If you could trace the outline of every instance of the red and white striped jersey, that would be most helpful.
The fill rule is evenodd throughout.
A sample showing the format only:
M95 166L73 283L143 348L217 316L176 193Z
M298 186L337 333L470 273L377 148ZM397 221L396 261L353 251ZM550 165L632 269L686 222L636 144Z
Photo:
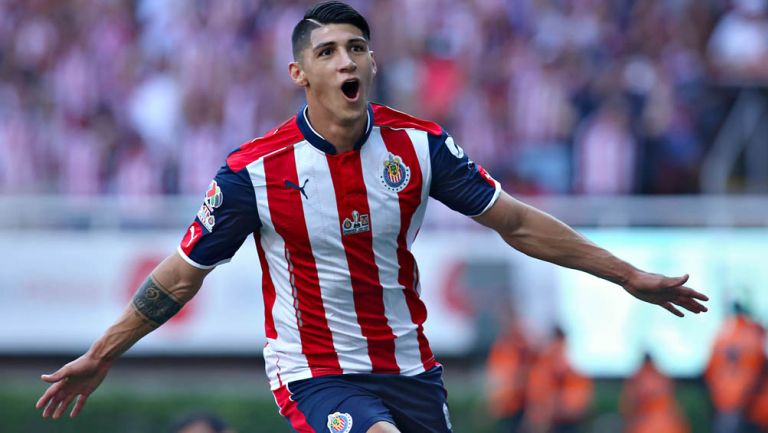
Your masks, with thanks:
M373 103L368 110L368 129L352 151L336 154L334 147L313 130L306 117L306 108L264 137L248 142L229 155L227 162L212 181L199 212L179 247L179 253L193 266L206 269L228 261L252 232L263 272L263 291L267 343L263 351L272 390L292 381L329 374L372 373L416 375L437 365L422 327L428 314L420 296L418 269L410 248L417 234L430 196L467 215L480 215L499 197L500 187L482 168L471 161L440 126Z

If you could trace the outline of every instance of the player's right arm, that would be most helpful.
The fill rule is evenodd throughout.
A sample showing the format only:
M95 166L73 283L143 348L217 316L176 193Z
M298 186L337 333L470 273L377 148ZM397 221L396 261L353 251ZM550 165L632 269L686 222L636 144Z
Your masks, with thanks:
M181 242L177 252L168 257L154 270L137 290L133 300L120 317L92 346L84 355L50 375L43 375L42 380L51 384L35 406L43 411L43 417L59 418L73 401L77 401L71 413L72 418L79 413L88 397L104 379L114 360L139 340L171 318L187 302L198 292L206 275L218 265L228 262L250 234L259 229L260 225L253 188L247 170L232 171L228 166L224 166L219 171L206 192L204 202Z
M77 401L69 416L74 417L80 412L88 397L100 384L106 376L113 362L143 337L167 321L180 310L183 305L193 298L200 288L205 277L212 269L201 269L188 264L179 254L174 253L163 261L147 278L137 290L131 302L120 317L91 347L85 354L50 375L42 375L42 380L51 384L36 404L36 408L43 410L43 417L53 416L56 420L64 413L69 405L76 399Z

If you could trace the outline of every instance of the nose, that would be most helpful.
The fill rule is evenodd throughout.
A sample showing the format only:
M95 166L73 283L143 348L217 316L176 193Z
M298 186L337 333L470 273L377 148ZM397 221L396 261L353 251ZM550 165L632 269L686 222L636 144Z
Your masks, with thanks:
M354 72L357 68L356 64L350 55L346 50L342 50L341 49L342 53L340 57L340 62L339 71L348 73L349 72Z

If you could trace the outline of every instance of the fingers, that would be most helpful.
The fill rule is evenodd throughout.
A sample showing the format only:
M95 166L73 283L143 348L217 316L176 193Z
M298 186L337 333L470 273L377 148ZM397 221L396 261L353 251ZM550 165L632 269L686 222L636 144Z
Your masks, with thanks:
M72 394L68 394L58 405L53 414L53 420L59 419L64 412L74 399L76 395Z
M673 314L679 317L684 317L684 314L680 311L670 302L667 302L661 305L661 306Z
M697 314L701 312L705 312L708 311L708 308L697 301L695 299L683 297L677 297L673 302L678 305L683 307L692 312Z
M45 374L41 375L41 379L46 382L51 383L55 383L61 380L67 376L64 372L65 368L62 368L60 369L54 373L49 375Z
M709 300L708 296L696 291L686 287L681 287L677 290L679 294L692 298L693 298L704 301L708 301Z
M56 393L51 399L43 411L42 416L44 418L51 416L57 407L61 400L59 393Z
M79 395L76 402L74 407L70 414L70 417L73 418L77 416L80 412L86 402L88 397L85 395Z
M41 409L45 407L53 396L57 393L61 386L57 383L57 384L50 386L40 398L35 405L36 409Z

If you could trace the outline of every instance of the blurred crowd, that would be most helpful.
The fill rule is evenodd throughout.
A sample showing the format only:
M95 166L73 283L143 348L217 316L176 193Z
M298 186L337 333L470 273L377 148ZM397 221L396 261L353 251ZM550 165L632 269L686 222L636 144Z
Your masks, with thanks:
M518 193L654 194L699 192L699 165L733 102L732 86L760 84L768 77L768 17L765 0L409 0L365 1L349 1L368 17L372 28L372 44L379 66L375 100L442 123L464 148L510 190ZM310 2L297 0L165 0L5 0L0 3L0 194L130 195L201 194L228 152L291 116L302 105L303 93L288 80L287 65L291 60L290 32Z
M766 354L766 330L741 303L735 302L729 316L723 323L711 348L710 357L701 379L708 392L711 419L695 420L689 418L675 391L675 381L659 369L650 353L645 354L636 371L624 381L617 407L619 419L598 427L594 421L590 429L591 408L596 404L593 379L578 371L569 361L566 335L557 327L549 342L533 339L523 324L511 318L502 328L491 348L487 362L487 390L488 412L498 423L497 431L505 433L553 433L600 432L604 431L630 433L690 433L694 425L708 425L713 433L759 433L768 431L768 358ZM653 350L666 350L657 345Z

